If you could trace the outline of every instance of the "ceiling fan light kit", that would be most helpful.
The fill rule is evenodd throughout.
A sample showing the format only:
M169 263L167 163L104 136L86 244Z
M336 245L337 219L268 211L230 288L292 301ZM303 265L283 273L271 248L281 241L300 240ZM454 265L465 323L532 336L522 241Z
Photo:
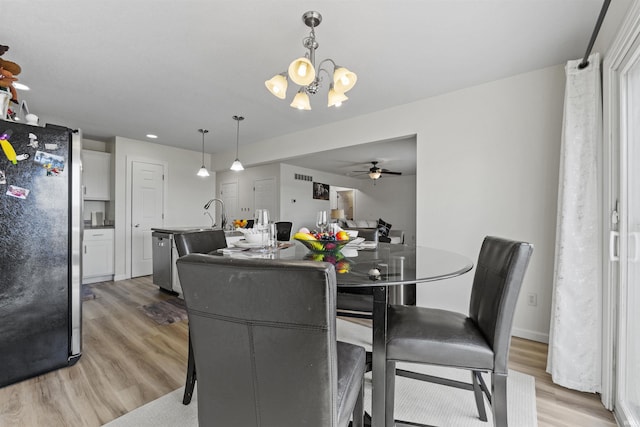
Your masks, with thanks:
M402 175L402 172L397 172L382 168L381 168L376 165L380 162L376 161L371 161L372 166L366 171L352 171L358 173L364 173L368 174L369 178L375 182L377 180L384 174L395 175Z
M353 88L357 80L357 75L346 68L338 65L331 59L325 59L316 66L315 61L315 52L319 45L316 40L315 29L322 21L321 13L314 11L309 11L303 14L302 19L306 26L312 28L309 36L303 39L303 45L308 51L304 56L296 59L290 63L287 72L280 73L265 82L265 86L272 94L280 99L285 99L289 79L300 87L290 107L302 110L311 110L310 102L308 94L315 95L321 86L322 78L320 73L325 72L331 79L331 84L328 95L328 107L338 107L349 98L344 93ZM333 73L322 66L326 63L333 67Z

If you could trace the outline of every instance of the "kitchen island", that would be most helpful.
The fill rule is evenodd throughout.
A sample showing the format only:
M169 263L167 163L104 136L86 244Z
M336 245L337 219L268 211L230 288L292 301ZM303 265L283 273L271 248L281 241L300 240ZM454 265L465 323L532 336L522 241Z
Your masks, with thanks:
M174 235L192 232L220 229L218 228L191 226L177 226L175 227L162 227L152 228L152 239L153 248L152 252L153 274L153 283L158 286L162 291L176 295L182 295L182 292L175 263L179 256L175 246ZM229 246L243 237L242 233L235 231L225 231L225 237Z

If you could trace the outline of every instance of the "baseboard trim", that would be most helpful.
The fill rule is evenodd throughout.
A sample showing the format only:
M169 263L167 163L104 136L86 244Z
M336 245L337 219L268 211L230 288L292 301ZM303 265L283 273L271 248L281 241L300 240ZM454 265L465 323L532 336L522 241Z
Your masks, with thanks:
M520 328L516 328L514 327L512 331L512 336L514 336L526 339L544 343L549 344L549 335L547 334Z
M130 279L130 277L125 274L121 274L123 275L115 275L113 279L114 281L118 281Z
M112 275L107 275L103 276L99 276L87 278L82 279L82 284L89 284L107 281L112 281L114 276Z

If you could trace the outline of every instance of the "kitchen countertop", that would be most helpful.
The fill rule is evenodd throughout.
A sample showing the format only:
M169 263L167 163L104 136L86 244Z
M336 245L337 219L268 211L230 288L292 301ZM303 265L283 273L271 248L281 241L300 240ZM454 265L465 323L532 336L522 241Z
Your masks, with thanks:
M169 234L181 234L189 232L201 231L212 230L217 230L221 229L217 227L216 228L206 227L188 226L186 227L170 227L162 228L164 227L151 228L152 231L164 233ZM240 236L243 234L239 232L234 230L232 231L225 231L225 236L233 236L237 235Z

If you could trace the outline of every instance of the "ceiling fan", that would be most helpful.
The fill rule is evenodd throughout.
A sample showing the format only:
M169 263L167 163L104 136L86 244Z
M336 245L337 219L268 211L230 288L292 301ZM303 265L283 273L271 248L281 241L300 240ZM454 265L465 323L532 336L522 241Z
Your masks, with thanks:
M378 161L371 161L372 166L369 170L365 171L352 171L358 173L367 173L372 180L376 180L380 178L382 174L395 175L402 175L402 172L391 171L387 169L381 168L377 166Z

